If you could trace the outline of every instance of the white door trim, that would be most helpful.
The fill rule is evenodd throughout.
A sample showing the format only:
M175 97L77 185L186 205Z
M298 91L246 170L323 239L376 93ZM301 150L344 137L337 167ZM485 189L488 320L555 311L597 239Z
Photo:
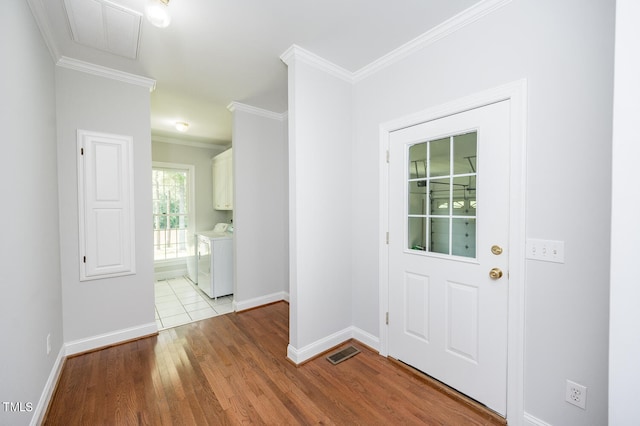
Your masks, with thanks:
M379 231L381 236L379 247L379 296L380 354L388 357L388 329L386 323L386 315L388 311L389 273L389 259L386 235L388 228L388 211L389 207L388 192L389 179L387 157L391 132L417 124L437 119L504 100L510 100L510 194L509 227L510 231L509 244L509 283L507 381L507 417L509 424L516 425L522 424L524 417L524 363L525 253L526 151L527 81L523 79L381 124L379 129L380 147L379 158L380 180Z

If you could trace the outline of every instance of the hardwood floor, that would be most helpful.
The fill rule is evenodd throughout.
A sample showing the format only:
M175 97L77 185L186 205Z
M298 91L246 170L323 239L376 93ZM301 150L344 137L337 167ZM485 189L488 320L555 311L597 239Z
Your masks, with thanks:
M454 399L428 384L424 380L356 342L351 342L363 352L335 366L322 356L297 367L285 359L288 336L288 304L281 302L253 310L216 317L162 331L158 335L67 359L45 420L44 425L210 425L249 423L266 424L365 424L491 425L505 423Z

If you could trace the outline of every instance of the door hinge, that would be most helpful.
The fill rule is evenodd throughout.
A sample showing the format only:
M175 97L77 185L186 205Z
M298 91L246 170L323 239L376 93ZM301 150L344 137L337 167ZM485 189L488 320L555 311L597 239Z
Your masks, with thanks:
M86 256L83 256L83 263L86 263Z
M389 163L390 159L390 155L389 150L386 150L386 162Z
M386 325L390 324L389 323L389 312L386 312Z
M389 243L389 233L387 230L385 239L387 246Z

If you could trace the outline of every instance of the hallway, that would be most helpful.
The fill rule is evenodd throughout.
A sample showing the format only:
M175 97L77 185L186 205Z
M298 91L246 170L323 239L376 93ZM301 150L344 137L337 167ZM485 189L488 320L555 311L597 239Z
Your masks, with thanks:
M503 419L455 399L428 384L423 378L356 342L361 353L335 366L320 356L300 366L293 365L285 356L288 339L289 304L280 302L251 310L220 316L184 326L161 331L158 335L70 358L66 361L44 425L81 424L213 425L251 423L264 424L357 424L378 425L397 424L480 425L505 425Z

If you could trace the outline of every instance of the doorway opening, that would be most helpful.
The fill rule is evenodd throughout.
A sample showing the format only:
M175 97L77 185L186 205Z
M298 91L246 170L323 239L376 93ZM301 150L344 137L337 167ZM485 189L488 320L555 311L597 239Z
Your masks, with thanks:
M211 298L198 286L198 264L199 256L197 240L198 226L210 230L221 215L227 220L228 214L220 215L213 209L211 158L217 153L218 149L197 148L153 141L153 157L168 161L152 161L152 195L154 274L154 291L155 321L159 330L168 328L215 316L232 312L232 296ZM181 163L171 162L172 158L180 158ZM195 219L202 221L199 226Z

